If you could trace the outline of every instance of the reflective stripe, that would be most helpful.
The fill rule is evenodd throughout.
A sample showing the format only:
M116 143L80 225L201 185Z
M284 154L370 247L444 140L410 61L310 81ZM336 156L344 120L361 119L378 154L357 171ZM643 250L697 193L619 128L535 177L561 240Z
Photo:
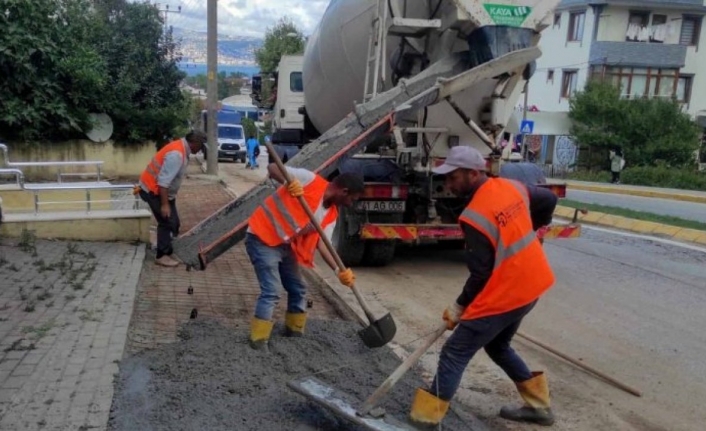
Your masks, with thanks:
M148 165L146 169L147 173L148 173L154 177L155 178L159 177L158 176L158 173L153 170L151 166L152 165Z
M157 169L155 170L160 170L162 166L162 164L158 161L156 157L151 160L150 165L155 165L153 166Z
M500 244L500 233L498 227L485 217L482 215L466 207L462 213L461 217L465 217L474 222L478 224L482 228L487 232L485 232L488 237L495 240L496 244Z
M503 263L503 261L517 254L530 245L536 238L536 234L532 231L522 238L511 245L507 246L503 243L498 227L484 216L467 208L463 211L462 216L472 221L485 230L488 237L495 240L495 249L496 247L494 270Z
M517 181L513 180L509 180L509 181L521 195L526 206L529 208L529 199L527 189L525 185Z
M531 245L536 238L536 234L533 232L529 232L526 236L507 247L498 247L496 254L495 265L496 269L503 261L516 255Z
M295 233L300 232L301 228L296 222L294 218L291 214L287 209L278 193L272 195L276 207L278 211L286 220L291 228Z
M285 242L289 240L289 238L283 230L279 223L277 223L273 215L267 206L268 205L262 205L263 210L271 225L274 226L278 236Z

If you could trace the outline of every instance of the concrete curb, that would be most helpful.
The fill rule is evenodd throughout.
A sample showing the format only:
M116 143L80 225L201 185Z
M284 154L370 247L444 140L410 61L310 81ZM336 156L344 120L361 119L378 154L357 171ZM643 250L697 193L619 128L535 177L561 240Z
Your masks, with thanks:
M639 220L625 217L612 215L593 211L589 211L586 215L579 214L578 222L625 230L641 234L664 237L679 241L683 241L706 245L706 231L686 228L682 228L665 224ZM556 206L555 216L569 219L573 218L575 211L574 207Z
M706 196L702 196L686 194L657 191L644 190L629 188L619 188L598 186L581 184L567 183L567 187L571 190L585 191L601 193L605 193L636 196L642 197L657 198L689 202L698 203L706 203Z

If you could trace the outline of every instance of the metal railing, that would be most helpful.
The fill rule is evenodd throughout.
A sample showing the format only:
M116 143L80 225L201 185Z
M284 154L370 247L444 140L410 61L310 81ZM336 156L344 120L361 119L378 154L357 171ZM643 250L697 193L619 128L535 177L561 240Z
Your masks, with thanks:
M62 179L67 176L91 176L95 175L97 177L96 181L100 181L102 176L102 171L103 161L59 161L37 162L11 162L9 158L9 149L6 144L0 143L0 149L3 153L4 161L5 166L9 168L38 167L57 167L59 171L57 174L58 183L62 183ZM96 172L76 173L62 173L61 168L71 166L96 166Z
M19 169L15 168L0 168L0 176L15 175L16 186L21 189L24 188L25 180L23 171Z

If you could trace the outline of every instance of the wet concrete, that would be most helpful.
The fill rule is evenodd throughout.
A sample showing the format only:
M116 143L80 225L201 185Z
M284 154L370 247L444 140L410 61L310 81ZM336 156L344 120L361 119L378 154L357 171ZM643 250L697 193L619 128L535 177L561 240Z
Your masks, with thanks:
M388 348L372 350L365 347L356 334L359 327L353 323L338 321L310 321L304 338L281 337L282 327L275 327L269 353L252 350L247 344L247 332L227 328L213 321L199 321L185 325L181 330L179 342L133 356L121 361L108 429L112 431L241 430L275 431L284 430L308 431L321 430L357 431L361 429L350 424L288 389L286 383L293 378L316 374L317 378L362 401L399 365L400 361ZM401 420L406 418L415 388L423 385L420 375L411 369L391 392L383 405L387 413ZM462 411L463 419L458 415L456 405L443 422L443 430L472 430L471 419Z

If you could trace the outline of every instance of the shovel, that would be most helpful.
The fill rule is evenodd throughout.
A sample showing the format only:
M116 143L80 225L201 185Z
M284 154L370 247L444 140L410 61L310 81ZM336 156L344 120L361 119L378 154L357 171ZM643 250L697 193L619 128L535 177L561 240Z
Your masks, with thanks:
M372 313L368 305L358 290L355 286L351 286L351 289L369 321L369 325L360 330L358 333L363 342L367 347L374 348L381 347L385 345L394 338L396 331L396 325L390 313L385 314L382 318L376 319ZM345 266L337 252L319 224L304 198L300 196L297 199L304 210L323 241L327 249L334 259L339 271L345 270ZM276 151L270 143L265 143L269 153L285 179L287 184L291 183L291 179Z

